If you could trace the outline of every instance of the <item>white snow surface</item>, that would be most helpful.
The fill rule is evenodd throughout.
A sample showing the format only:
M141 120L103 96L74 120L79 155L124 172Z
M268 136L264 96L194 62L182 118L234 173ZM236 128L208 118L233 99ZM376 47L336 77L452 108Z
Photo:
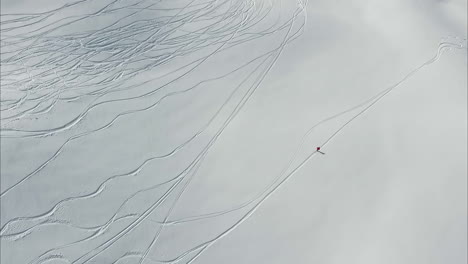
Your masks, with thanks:
M343 0L71 0L1 0L1 260L1 264L102 263L206 263L435 264L463 264L467 262L467 0Z

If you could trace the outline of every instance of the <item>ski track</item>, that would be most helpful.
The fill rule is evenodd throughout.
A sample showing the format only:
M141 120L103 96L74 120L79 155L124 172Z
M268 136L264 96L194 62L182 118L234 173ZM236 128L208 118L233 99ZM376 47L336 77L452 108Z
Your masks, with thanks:
M344 122L319 144L324 148L347 127L372 108L407 80L439 59L443 52L450 49L466 49L466 39L452 38L440 42L435 56L414 69L393 85L382 90L356 105L314 123L305 132L287 161L271 181L251 197L222 210L174 219L172 215L195 177L201 177L199 169L207 164L212 149L266 78L289 44L302 34L307 24L307 1L295 1L293 11L286 16L280 11L288 3L263 1L207 0L175 1L169 4L161 0L113 0L94 6L95 10L69 15L72 10L84 10L91 0L79 0L39 13L1 14L1 91L3 96L10 95L0 101L1 123L0 138L8 142L41 140L46 137L56 137L61 144L46 157L38 157L38 166L1 191L1 199L21 196L21 187L31 183L31 179L66 173L48 170L51 165L63 161L63 155L93 137L106 136L117 124L151 111L162 111L165 103L169 104L180 97L191 95L197 100L210 91L209 84L240 74L243 78L227 87L217 87L225 90L227 95L219 100L217 108L209 113L191 134L165 152L155 149L145 155L145 159L132 161L133 165L124 172L99 177L100 182L70 196L58 197L53 204L39 214L25 216L23 212L11 213L5 223L0 224L0 240L7 244L21 243L43 227L63 226L83 234L82 238L66 244L49 248L38 255L27 255L28 263L71 263L76 264L93 263L117 243L122 242L146 222L156 224L156 228L148 230L148 244L142 248L131 248L112 257L111 263L117 264L127 259L135 259L140 263L193 263L213 245L235 230L280 188L316 155L318 151L304 151L316 128L340 117L346 117ZM167 227L214 219L245 209L245 213L234 219L219 233L188 249L181 248L176 256L159 258L152 255L165 242L162 236ZM95 199L120 188L133 188L126 196L122 196L116 210L104 220L91 226L80 224L79 219L63 219L56 215L61 209ZM216 67L212 61L244 45L265 45L262 41L270 37L282 40L279 44L263 48L262 52L213 76L193 81L200 70ZM186 152L193 153L180 169L148 183L140 180L141 186L125 186L125 179L139 180L143 174L150 173L145 167L180 156ZM110 114L99 124L87 124L104 109L132 103L130 109ZM161 192L137 212L124 212L130 203L157 190ZM113 17L97 29L79 29L83 23L90 24L96 19ZM47 125L48 120L56 115L61 115L60 123L37 129L30 120ZM75 115L63 111L71 103L81 105L80 112ZM75 250L75 256L67 255L67 250ZM162 221L151 219L156 213ZM127 223L123 228L115 224L122 222ZM192 82L188 85L181 83L187 80Z

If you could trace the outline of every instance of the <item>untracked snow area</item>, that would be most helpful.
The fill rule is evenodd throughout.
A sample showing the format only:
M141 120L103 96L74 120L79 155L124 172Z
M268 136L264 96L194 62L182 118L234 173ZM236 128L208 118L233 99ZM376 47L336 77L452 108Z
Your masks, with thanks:
M101 264L212 263L429 264L463 264L467 262L467 0L461 0L157 0L1 0L1 228L1 264Z

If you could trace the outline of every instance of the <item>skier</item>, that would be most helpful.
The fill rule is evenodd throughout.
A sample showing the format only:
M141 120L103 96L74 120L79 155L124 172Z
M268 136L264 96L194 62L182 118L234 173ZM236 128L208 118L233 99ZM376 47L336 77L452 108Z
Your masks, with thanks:
M321 147L317 147L316 150L318 152L324 155L326 154L324 153L321 151L320 152Z

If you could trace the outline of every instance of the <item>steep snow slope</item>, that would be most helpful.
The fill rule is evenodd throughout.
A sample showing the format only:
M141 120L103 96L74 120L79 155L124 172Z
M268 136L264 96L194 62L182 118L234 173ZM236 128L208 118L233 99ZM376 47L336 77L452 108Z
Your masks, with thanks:
M47 1L43 3L28 1L2 1L1 102L1 263L384 263L467 263L467 180L467 90L466 1L265 1L138 0L124 1ZM326 155L315 152L319 145Z

